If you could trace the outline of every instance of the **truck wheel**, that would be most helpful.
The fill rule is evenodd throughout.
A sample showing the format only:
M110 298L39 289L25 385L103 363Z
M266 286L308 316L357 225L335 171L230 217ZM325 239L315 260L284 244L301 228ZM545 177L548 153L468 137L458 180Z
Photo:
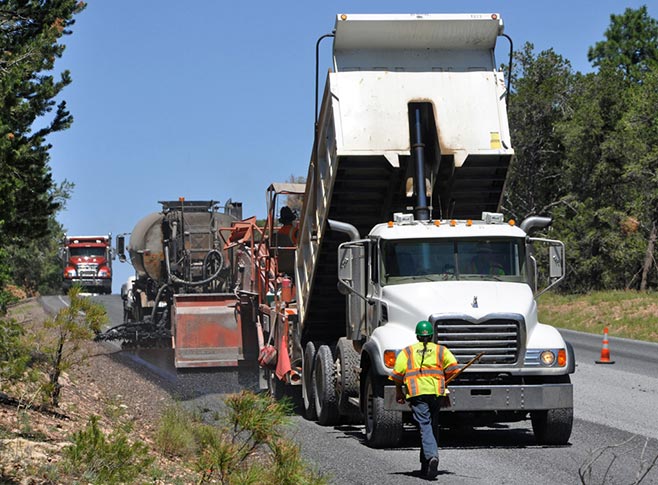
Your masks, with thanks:
M573 422L573 408L561 408L542 411L535 411L530 413L533 431L538 444L543 445L567 445L571 434Z
M374 374L374 371L370 370L366 377L364 397L365 397L365 405L364 414L366 441L367 445L373 448L382 448L393 447L397 445L401 439L403 428L402 417L402 413L397 411L391 411L384 409L384 386L380 377Z
M317 351L315 359L313 374L313 379L315 398L315 407L317 413L318 423L322 425L332 425L338 423L340 416L338 410L338 400L336 392L336 377L335 366L332 352L329 346L325 345L321 345Z
M315 358L316 350L315 344L310 340L306 345L304 352L302 374L302 396L305 418L309 420L315 420L317 417L315 405L315 400L314 389L312 384L313 370L313 366Z
M343 337L338 340L338 361L336 364L338 374L337 379L337 385L338 403L340 414L352 417L358 417L360 413L358 408L348 402L349 397L358 397L359 389L358 375L356 371L360 364L360 356L354 349L350 341Z

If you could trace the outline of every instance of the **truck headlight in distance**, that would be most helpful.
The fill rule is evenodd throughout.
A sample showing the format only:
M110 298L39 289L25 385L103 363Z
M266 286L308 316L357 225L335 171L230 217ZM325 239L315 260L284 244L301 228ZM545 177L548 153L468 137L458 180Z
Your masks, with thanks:
M100 277L109 277L110 273L109 269L107 268L101 268L100 270L99 268L98 275Z
M383 355L384 359L384 363L387 368L394 368L397 354L399 352L396 350L385 350Z
M76 276L76 272L75 268L71 267L67 267L65 270L65 277L70 277L68 278L74 277Z

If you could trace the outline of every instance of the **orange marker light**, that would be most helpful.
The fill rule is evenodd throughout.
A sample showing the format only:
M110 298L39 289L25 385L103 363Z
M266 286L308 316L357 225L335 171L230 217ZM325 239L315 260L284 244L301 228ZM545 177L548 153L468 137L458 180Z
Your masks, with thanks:
M394 222L392 221L388 221L388 227L391 228L394 226Z
M340 18L344 21L347 20L347 15L345 14L341 14Z
M469 219L466 221L466 225L469 227L472 226L473 223L471 219Z
M450 221L450 225L451 227L455 227L457 225L457 221L453 219L453 220Z
M438 227L439 226L441 225L441 222L438 220L434 220L434 225Z
M384 363L386 367L390 368L394 368L395 364L396 356L396 351L394 350L385 350L384 353Z
M515 226L515 224L516 224L514 219L510 219L508 223L509 223L510 226Z
M560 368L566 366L567 358L566 354L566 350L562 349L561 348L558 352L557 364Z

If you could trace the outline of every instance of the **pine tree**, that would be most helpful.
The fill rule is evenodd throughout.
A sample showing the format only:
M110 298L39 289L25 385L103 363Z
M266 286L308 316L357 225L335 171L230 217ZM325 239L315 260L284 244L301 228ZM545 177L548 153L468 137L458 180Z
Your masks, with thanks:
M63 100L56 104L55 99L71 81L70 73L64 70L57 80L52 73L56 59L61 57L65 47L60 41L62 37L71 33L70 28L74 22L73 17L85 7L84 3L73 0L54 0L46 2L35 0L4 0L0 7L0 245L17 236L40 237L48 233L48 219L59 207L52 194L54 183L48 162L51 145L46 142L47 135L68 128L73 120ZM42 128L34 129L36 121Z

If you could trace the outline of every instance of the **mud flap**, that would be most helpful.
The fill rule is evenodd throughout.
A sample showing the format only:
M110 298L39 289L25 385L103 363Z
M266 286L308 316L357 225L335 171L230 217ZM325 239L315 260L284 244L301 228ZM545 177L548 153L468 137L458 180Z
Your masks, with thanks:
M176 368L216 367L237 366L239 361L245 360L244 349L244 334L240 320L235 317L235 306L237 299L234 294L183 294L174 296L174 302L172 312L172 328L175 363Z

